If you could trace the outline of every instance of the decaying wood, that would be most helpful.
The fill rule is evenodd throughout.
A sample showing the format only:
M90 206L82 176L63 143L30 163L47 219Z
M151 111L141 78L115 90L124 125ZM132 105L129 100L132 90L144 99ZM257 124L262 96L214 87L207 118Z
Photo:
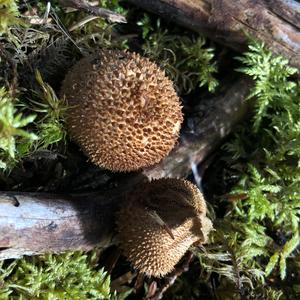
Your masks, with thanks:
M114 198L107 198L97 195L84 195L78 197L63 195L53 195L29 193L0 193L0 259L16 258L25 255L33 255L48 252L62 252L69 249L75 249L88 250L97 245L104 247L108 245L112 239L113 227L113 213L116 208L116 202Z
M121 185L104 194L58 195L51 195L43 193L0 192L0 259L16 258L25 255L31 255L49 252L60 252L68 250L88 250L96 246L104 247L117 242L114 238L114 214L124 199L124 195L136 186L141 180L145 180L145 176L141 173L127 177L127 182L123 181ZM244 117L247 111L248 103L244 100L249 90L249 81L241 79L217 97L211 98L200 102L198 109L194 112L195 116L190 118L190 122L182 135L183 137L175 150L160 164L153 168L147 170L143 173L150 178L156 178L168 176L183 177L189 173L191 161L197 164L202 162L207 156L233 128L238 121Z
M161 16L165 19L179 24L189 29L200 33L222 44L239 51L244 51L247 43L247 34L265 43L267 47L277 54L281 54L289 59L291 64L299 68L300 66L300 2L292 0L242 0L238 1L234 0L128 0L132 3L144 9L157 14Z
M114 243L114 215L120 205L125 198L125 194L139 182L144 179L139 174L134 177L130 176L129 181L123 185L111 191L101 194L95 193L72 195L60 195L41 193L0 192L0 260L19 257L23 255L34 255L49 252L59 253L68 250L89 250L97 246L102 248Z
M246 113L249 111L249 102L243 101L248 96L251 85L250 80L241 79L229 89L225 90L223 95L208 99L203 99L200 103L198 107L194 108L195 116L189 118L189 124L183 129L179 143L166 158L162 160L159 164L147 169L142 173L150 179L155 179L165 177L173 177L177 178L186 177L194 166L200 164L211 153L232 130L238 122L245 118Z

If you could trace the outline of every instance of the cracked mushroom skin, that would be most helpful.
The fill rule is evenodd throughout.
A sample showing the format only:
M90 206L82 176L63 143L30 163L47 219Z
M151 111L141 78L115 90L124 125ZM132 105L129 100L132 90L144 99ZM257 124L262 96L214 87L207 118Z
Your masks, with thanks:
M179 179L172 179L160 179L144 184L128 196L128 201L118 212L116 221L119 241L121 249L134 268L148 276L162 277L172 271L175 266L193 244L206 243L208 239L208 235L212 228L212 223L206 216L206 203L197 187L188 181Z
M103 50L82 59L71 68L62 84L61 96L65 98L69 106L66 117L67 125L70 136L80 145L82 149L92 162L101 167L114 171L135 171L157 163L170 152L177 140L183 118L179 99L174 89L172 82L156 64L138 54L119 50Z

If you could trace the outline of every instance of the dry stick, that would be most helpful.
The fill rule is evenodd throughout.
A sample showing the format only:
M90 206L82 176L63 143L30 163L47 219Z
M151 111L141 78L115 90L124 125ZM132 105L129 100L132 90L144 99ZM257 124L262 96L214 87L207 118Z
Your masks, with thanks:
M110 242L112 238L113 226L113 214L115 209L116 203L115 199L102 197L98 195L89 195L78 197L63 195L50 195L38 193L0 193L0 259L16 258L25 255L34 255L48 252L61 252L72 249L89 250L96 246L103 247L107 246Z
M42 193L0 192L0 259L16 258L25 255L33 255L51 252L59 253L68 250L90 250L95 247L106 247L114 243L114 215L119 206L124 201L126 192L130 191L134 186L145 179L140 173L133 176L129 176L125 183L111 191L102 194L96 193L90 193L74 195L59 195Z
M146 299L149 300L158 300L163 299L163 296L166 291L172 286L178 277L189 270L189 265L193 259L194 257L193 253L189 251L185 257L184 262L173 271L164 278L164 284L153 294L155 295L149 295L149 297L148 298L146 294Z
M72 7L73 8L84 11L95 16L98 16L106 19L112 22L121 23L127 23L126 18L122 15L114 12L107 9L96 7L91 5L88 1L84 0L59 0L60 3L64 6Z
M247 43L247 34L252 36L265 43L267 47L277 54L280 54L288 58L293 66L300 67L300 3L292 0L242 0L238 1L234 0L128 0L132 3L144 9L157 14L161 16L165 19L179 24L189 29L200 33L222 44L239 51L244 51Z
M0 259L16 258L25 255L32 255L50 252L62 252L68 250L88 250L96 246L105 247L115 243L114 234L114 214L125 199L124 195L146 178L141 173L131 177L126 182L103 195L95 193L76 195L52 195L39 193L0 192ZM245 98L249 91L249 81L241 79L221 95L203 102L199 112L200 116L195 117L194 132L192 136L179 144L174 152L159 165L144 172L148 177L156 177L173 176L184 177L190 170L190 157L197 163L202 162L210 152L220 143L222 138L228 134L239 120L245 117L248 105Z

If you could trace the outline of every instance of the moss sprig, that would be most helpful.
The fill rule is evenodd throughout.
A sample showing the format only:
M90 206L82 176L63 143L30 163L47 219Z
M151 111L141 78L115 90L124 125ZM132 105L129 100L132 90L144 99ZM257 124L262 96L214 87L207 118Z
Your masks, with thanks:
M36 98L35 100L31 99L30 102L30 107L34 112L38 114L38 119L36 123L37 131L39 134L39 138L35 146L38 149L43 149L47 148L51 145L55 144L61 141L65 142L67 133L64 122L64 115L67 109L67 105L64 99L59 99L56 94L52 87L44 81L39 71L36 69L35 75L38 83L40 87L40 90L35 91Z
M161 65L168 75L175 83L179 91L187 94L197 87L206 86L210 92L214 92L218 84L218 82L214 75L217 71L217 64L214 60L214 49L207 46L206 40L202 37L197 35L191 36L181 34L171 33L168 28L164 27L158 18L155 25L153 25L149 16L145 14L143 18L137 23L141 27L142 33L142 38L144 42L142 47L145 55L151 58Z
M24 115L17 106L17 102L18 100L11 97L8 92L5 88L1 88L0 91L0 169L7 170L14 166L16 162L28 153L31 147L32 142L36 141L39 138L36 134L28 130L26 127L33 123L36 117L36 114Z
M17 3L15 0L1 0L0 3L0 36L3 34L7 33L10 27L15 25L19 25L23 23L21 23L19 18L19 13Z
M254 263L257 269L264 272L264 280L278 273L283 280L288 275L287 260L294 254L300 243L299 233L300 201L300 174L299 170L300 162L299 142L300 138L299 117L300 94L299 83L291 77L298 71L288 65L288 60L279 56L275 56L260 43L252 41L247 52L237 59L243 64L238 70L252 77L254 81L254 85L248 98L253 98L255 102L255 114L250 126L245 125L225 147L232 158L229 163L234 164L240 164L246 160L247 164L242 170L239 182L231 192L232 195L244 195L242 199L233 202L231 208L224 219L234 225L238 225L239 238L236 242L236 250L247 255L242 258L244 270Z
M110 278L103 269L97 269L95 264L96 258L96 250L90 253L76 252L68 252L64 254L57 255L51 254L39 256L28 257L13 261L12 263L4 262L0 262L0 299L47 299L51 300L76 299L102 299L119 300L123 299L132 291L128 289L118 295L114 292L110 290Z

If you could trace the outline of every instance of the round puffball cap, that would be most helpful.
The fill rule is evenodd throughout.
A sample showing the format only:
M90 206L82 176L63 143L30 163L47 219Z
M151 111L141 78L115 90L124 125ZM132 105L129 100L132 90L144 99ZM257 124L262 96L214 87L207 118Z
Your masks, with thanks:
M123 205L117 216L117 228L120 246L124 254L131 263L135 269L149 276L161 277L172 271L175 266L194 243L207 243L208 235L212 228L212 223L206 216L206 204L200 192L197 187L188 181L177 179L160 179L142 185L134 192L129 194L127 204Z
M80 146L94 164L113 171L134 171L157 163L170 152L177 140L183 119L180 102L172 82L156 64L138 54L119 50L101 50L81 60L71 68L62 84L61 96L66 98L69 107L66 118L69 134Z

